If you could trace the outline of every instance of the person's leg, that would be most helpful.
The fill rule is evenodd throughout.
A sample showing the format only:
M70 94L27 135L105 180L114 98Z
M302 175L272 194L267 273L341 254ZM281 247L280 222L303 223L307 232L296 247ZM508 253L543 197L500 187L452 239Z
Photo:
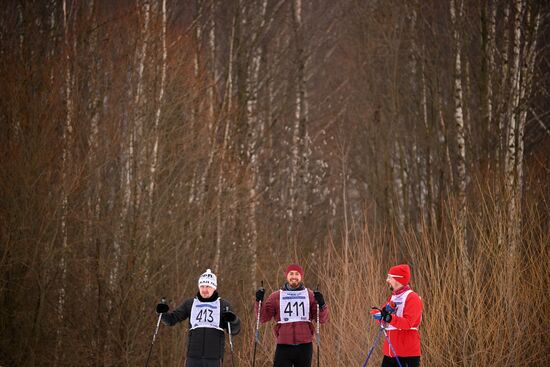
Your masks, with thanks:
M275 354L273 367L292 367L291 352L292 354L292 346L289 345L285 345L277 344Z
M189 367L222 367L222 361L219 359L207 359L191 358L187 358L186 365L184 366Z
M222 367L222 360L218 359L205 359L204 358L202 367Z
M185 366L188 367L203 367L202 362L200 359L187 357Z
M294 363L294 367L311 367L313 347L311 342L307 344L303 344L295 347L295 352L293 358Z
M420 365L420 357L399 357L399 361L401 365L401 367L419 367ZM399 367L399 365L396 358L392 358L387 356L384 356L381 367Z
M420 365L420 357L400 357L400 359L402 367L419 367Z
M384 356L381 366L382 367L398 367L398 365L395 359L387 356Z

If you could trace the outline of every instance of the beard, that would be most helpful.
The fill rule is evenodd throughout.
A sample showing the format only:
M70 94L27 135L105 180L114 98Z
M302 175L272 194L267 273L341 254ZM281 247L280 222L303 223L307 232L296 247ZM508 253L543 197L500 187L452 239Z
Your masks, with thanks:
M300 285L300 281L299 281L295 279L292 279L288 281L288 283L292 288L296 288Z

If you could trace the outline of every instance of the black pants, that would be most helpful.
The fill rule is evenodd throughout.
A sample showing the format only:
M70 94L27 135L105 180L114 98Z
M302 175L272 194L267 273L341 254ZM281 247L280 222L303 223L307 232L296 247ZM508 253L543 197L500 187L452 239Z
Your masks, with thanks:
M275 356L274 361L274 367L310 367L312 360L312 352L313 350L312 343L308 343L306 344L294 345L290 345L278 344L276 348Z
M194 358L190 358L188 357L186 361L186 367L221 367L222 365L222 361L218 359L208 359Z
M416 357L398 357L401 365L401 367L416 367L420 366L420 357L418 356ZM384 356L381 367L399 367L399 365L396 358L388 357L389 356Z

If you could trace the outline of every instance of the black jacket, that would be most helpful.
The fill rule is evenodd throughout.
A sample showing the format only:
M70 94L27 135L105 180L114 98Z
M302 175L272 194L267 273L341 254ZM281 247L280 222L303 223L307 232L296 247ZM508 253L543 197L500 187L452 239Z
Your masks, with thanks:
M225 335L223 331L212 328L197 328L189 331L188 340L187 357L196 358L219 359L223 359L225 342ZM172 326L190 317L194 298L186 299L178 308L172 311L162 314L162 322L168 326ZM240 331L240 319L237 317L235 321L231 322L231 335L237 335ZM198 292L196 297L202 302L215 302L219 297L216 290L213 295L207 299L202 298ZM220 299L220 305L222 310L226 310L226 306L232 311L231 305L225 299ZM220 328L227 330L227 323L220 322ZM187 327L191 327L190 321Z

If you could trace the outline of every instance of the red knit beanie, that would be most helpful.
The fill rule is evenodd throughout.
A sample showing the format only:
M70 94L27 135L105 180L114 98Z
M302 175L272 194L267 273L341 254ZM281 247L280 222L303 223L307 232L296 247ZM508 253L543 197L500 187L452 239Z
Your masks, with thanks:
M408 265L406 264L402 264L391 267L387 274L403 285L407 285L409 283L410 279L410 269Z
M287 274L291 271L295 271L299 272L302 278L304 278L304 273L303 269L300 265L296 264L289 264L285 272L285 277L289 275Z

